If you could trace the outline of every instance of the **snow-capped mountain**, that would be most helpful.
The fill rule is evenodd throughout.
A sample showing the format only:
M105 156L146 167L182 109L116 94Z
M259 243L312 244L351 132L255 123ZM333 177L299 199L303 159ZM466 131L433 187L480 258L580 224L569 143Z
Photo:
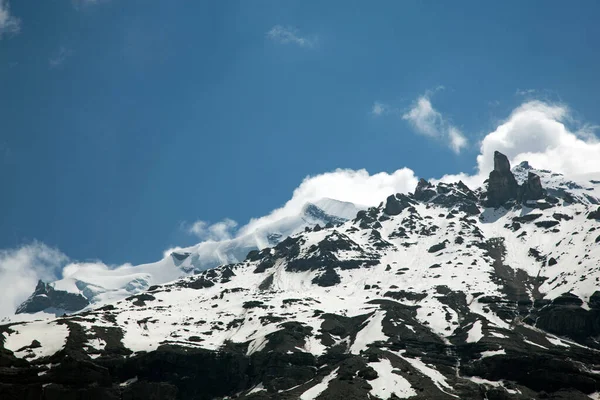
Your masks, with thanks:
M336 226L354 217L358 211L367 207L328 198L324 198L317 201L305 204L299 214L280 219L262 226L247 234L230 239L218 241L205 241L193 246L174 251L158 262L134 266L128 265L113 269L91 264L70 272L62 279L51 283L39 282L33 293L15 312L21 316L11 317L11 320L28 320L42 317L48 314L57 316L81 310L89 306L99 306L122 299L147 289L151 286L161 284L223 264L236 263L244 260L249 251L275 245L288 236L316 226Z
M271 247L250 251L243 261L227 264L164 284L150 286L147 291L104 306L61 318L0 326L0 398L63 398L70 397L141 399L401 399L600 399L600 176L570 177L534 169L525 162L511 170L506 156L496 152L493 170L483 187L471 189L461 182L432 184L422 179L412 194L391 194L380 206L358 211L352 219L338 226L318 227L295 233ZM191 256L182 257L182 266Z

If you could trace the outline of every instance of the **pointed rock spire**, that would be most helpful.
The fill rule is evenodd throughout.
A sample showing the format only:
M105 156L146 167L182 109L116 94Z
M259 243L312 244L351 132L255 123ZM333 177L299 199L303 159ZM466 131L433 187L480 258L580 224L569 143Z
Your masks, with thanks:
M494 155L494 170L490 173L488 181L487 206L492 207L498 207L500 206L510 199L516 199L519 191L519 186L515 178L510 169L510 163L507 157L503 154L495 150Z

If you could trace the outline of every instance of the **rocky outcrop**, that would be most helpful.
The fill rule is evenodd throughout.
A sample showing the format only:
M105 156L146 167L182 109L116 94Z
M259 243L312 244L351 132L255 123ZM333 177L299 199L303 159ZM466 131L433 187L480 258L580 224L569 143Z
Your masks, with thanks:
M600 220L600 208L599 206L596 210L592 211L588 214L587 219L591 219Z
M390 195L386 200L384 211L386 214L392 216L400 214L404 210L412 205L416 204L415 200L404 194L399 193L395 195Z
M419 201L428 201L437 194L433 185L425 179L421 178L418 183L414 193L414 198Z
M80 294L76 294L54 289L51 285L45 283L41 280L39 280L33 294L16 309L16 314L25 313L34 313L49 309L53 309L57 311L64 311L71 312L78 311L89 305L89 301L85 297Z
M515 177L510 168L510 163L507 157L501 153L495 150L494 157L494 170L490 173L488 181L487 200L486 205L489 207L499 207L511 200L523 203L532 200L538 200L544 198L545 192L542 186L540 177L536 174L528 170L526 181L519 185ZM530 168L527 163L521 163L519 168Z
M542 199L544 196L544 190L543 190L540 178L537 174L528 171L527 181L522 184L521 191L521 197L522 201Z
M494 155L494 170L489 174L487 197L487 206L492 207L499 207L511 199L516 199L519 191L519 186L510 168L510 163L507 157L503 154L495 150Z

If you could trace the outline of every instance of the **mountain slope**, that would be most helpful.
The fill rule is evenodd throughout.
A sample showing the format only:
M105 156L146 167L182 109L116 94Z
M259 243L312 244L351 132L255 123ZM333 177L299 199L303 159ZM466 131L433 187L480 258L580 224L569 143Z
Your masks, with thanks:
M43 399L66 394L100 398L130 398L191 399L235 398L246 399L539 399L597 399L600 391L600 282L600 181L590 176L579 182L522 164L511 171L504 156L497 153L495 167L485 187L472 190L461 183L432 185L422 179L413 194L392 194L380 206L358 212L355 218L341 225L314 229L290 236L273 247L251 251L243 262L223 266L152 288L145 292L97 309L54 320L0 326L3 348L0 352L0 370L0 395L37 391Z
M275 245L287 236L303 231L306 227L338 225L354 217L358 211L365 208L355 204L327 198L323 198L313 203L307 203L297 215L289 216L266 224L244 235L220 241L209 240L187 248L177 249L158 262L134 266L126 265L113 269L97 264L85 264L81 267L66 269L66 275L63 279L47 284L40 281L35 291L15 312L21 316L12 317L11 320L28 320L53 315L61 315L81 310L90 305L96 307L126 298L149 288L150 286L160 284L224 264L242 261L249 251Z

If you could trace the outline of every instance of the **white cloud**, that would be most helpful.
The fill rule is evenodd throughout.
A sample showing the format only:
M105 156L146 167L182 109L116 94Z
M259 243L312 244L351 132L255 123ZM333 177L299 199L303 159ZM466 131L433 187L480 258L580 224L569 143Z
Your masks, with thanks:
M61 46L57 52L49 59L49 64L51 68L58 68L63 65L66 60L72 53L70 49L63 46Z
M467 140L460 130L453 126L449 126L448 131L448 135L450 143L450 146L453 151L458 154L467 144Z
M441 130L443 123L442 115L434 109L430 101L426 96L423 96L418 99L410 110L401 117L408 121L414 127L417 132L424 134L428 136L437 137L441 135Z
M0 250L0 318L13 314L18 306L31 295L39 279L46 281L52 281L60 277L61 270L68 260L67 256L58 250L37 242L14 249Z
M189 233L194 235L203 240L217 241L230 239L233 237L235 229L238 225L237 222L227 218L219 222L210 225L208 222L200 220L195 222L187 229Z
M318 42L318 36L301 36L298 29L288 26L276 25L268 31L266 35L270 39L278 43L285 44L295 44L301 46L299 47L311 48L316 46Z
M329 198L369 206L376 206L392 193L412 191L418 182L413 171L407 168L403 168L391 173L382 172L371 175L365 170L336 169L336 171L305 178L301 184L294 191L291 199L282 207L273 211L268 215L264 217L253 219L238 231L240 235L251 233L256 229L281 218L297 214L307 202L311 202L323 198Z
M376 116L380 116L388 112L390 107L386 104L379 102L376 101L373 105L371 112L372 114Z
M403 119L409 122L418 133L431 137L447 141L449 147L457 154L468 144L466 138L458 128L453 125L439 112L434 108L429 98L429 93L418 98L409 111L402 116Z
M3 35L9 34L16 34L20 32L21 23L20 19L11 15L10 10L10 5L8 0L0 0L0 40Z
M475 186L482 183L493 168L493 154L496 150L506 154L513 166L527 160L534 168L545 169L564 174L574 174L594 172L600 171L600 143L593 132L594 128L587 125L582 125L574 119L569 108L562 104L555 104L538 101L529 101L516 108L496 129L485 136L480 144L480 153L477 157L476 173L472 175L465 174L443 177L444 181L462 179L468 184ZM576 127L569 128L569 124Z

